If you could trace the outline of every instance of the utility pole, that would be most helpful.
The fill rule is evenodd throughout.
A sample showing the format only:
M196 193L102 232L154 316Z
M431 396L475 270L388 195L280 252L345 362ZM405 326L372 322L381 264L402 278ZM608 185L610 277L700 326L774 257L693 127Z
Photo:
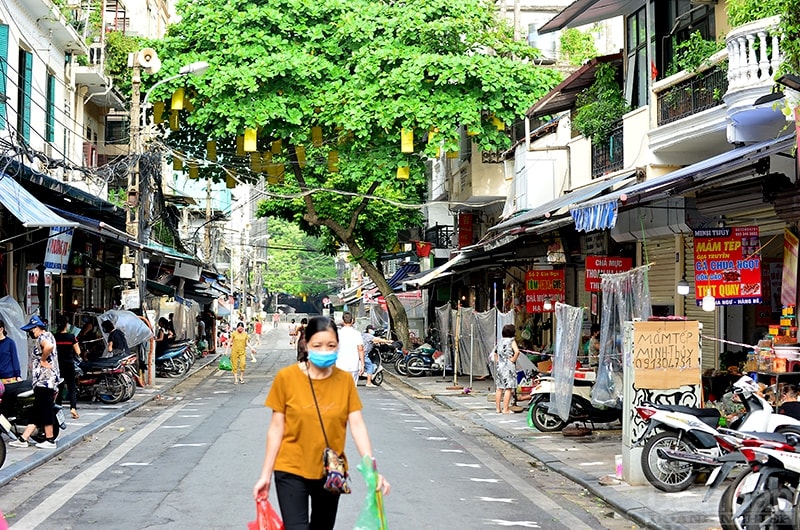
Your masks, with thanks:
M208 264L213 264L214 262L211 258L211 222L212 218L211 199L211 180L208 176L206 183L206 205L205 224L204 247L204 258Z

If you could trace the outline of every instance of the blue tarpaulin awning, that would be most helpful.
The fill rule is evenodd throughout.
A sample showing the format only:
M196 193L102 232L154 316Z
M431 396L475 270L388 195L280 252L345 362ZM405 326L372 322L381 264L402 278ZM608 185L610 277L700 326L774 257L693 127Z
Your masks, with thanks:
M410 275L418 273L420 269L419 263L406 263L400 266L392 277L387 281L393 290L397 290L402 288L402 281Z
M54 227L77 227L78 223L69 221L58 215L50 208L37 199L17 182L8 174L0 173L0 202L7 209L27 228Z

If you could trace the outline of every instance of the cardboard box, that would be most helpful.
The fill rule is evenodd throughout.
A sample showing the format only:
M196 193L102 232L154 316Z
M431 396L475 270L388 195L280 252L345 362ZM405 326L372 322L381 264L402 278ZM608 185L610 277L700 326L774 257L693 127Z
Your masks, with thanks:
M537 363L537 368L539 372L544 372L548 373L552 371L552 361L548 360L549 361L544 361Z

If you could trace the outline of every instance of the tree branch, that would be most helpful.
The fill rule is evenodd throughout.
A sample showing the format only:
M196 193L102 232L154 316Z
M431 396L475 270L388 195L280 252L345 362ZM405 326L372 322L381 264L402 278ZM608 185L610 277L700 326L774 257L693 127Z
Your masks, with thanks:
M300 188L304 193L303 197L307 210L306 214L303 216L313 225L318 224L321 220L318 216L311 196L308 192L309 188L303 176L302 168L300 166L295 146L290 143L287 147L292 170Z
M356 208L353 213L346 231L348 238L352 235L355 229L359 215L361 214L368 204L369 200L368 197L365 196ZM379 185L379 181L375 180L370 186L366 194L367 196L372 195Z

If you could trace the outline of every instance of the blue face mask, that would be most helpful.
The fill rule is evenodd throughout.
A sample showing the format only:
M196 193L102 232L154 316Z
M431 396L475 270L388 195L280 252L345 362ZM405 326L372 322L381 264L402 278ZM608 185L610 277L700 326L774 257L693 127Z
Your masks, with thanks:
M308 353L308 358L311 363L320 368L327 368L333 366L336 362L338 355L338 349L330 352L324 352L309 350Z

